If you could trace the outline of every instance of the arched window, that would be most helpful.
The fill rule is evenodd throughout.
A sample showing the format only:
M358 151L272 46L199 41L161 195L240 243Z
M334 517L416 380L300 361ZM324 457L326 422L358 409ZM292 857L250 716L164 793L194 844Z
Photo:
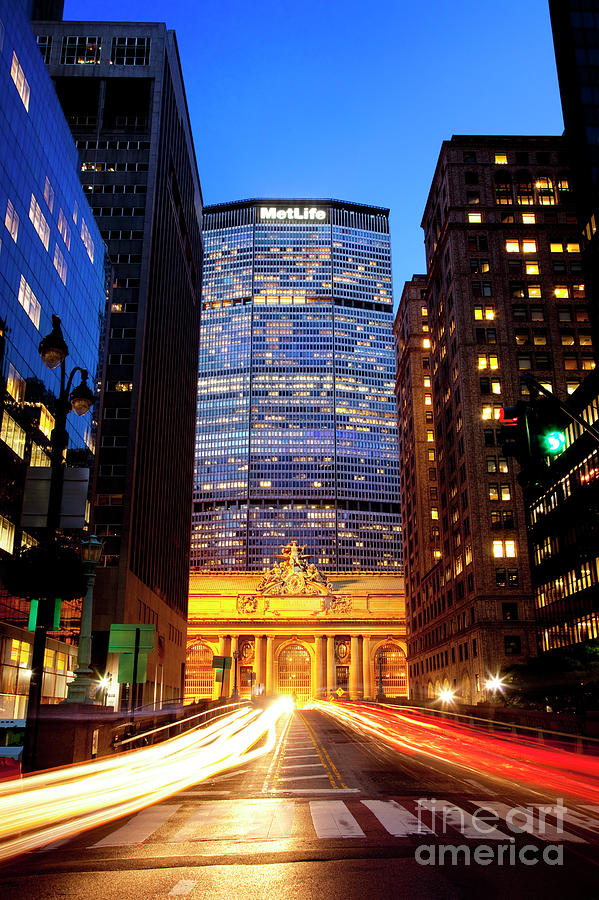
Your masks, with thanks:
M301 703L305 702L310 698L311 688L311 661L309 653L303 645L295 643L284 647L278 659L278 693L284 695L295 696L296 700Z
M515 180L516 203L524 206L535 204L534 186L530 172L523 170L516 173Z
M500 171L496 173L494 177L495 183L495 201L497 205L511 205L513 202L511 177L509 172Z
M537 176L535 187L537 191L538 203L541 205L555 205L555 196L553 180L547 175Z
M215 671L212 667L213 651L201 641L197 641L188 646L186 658L185 687L185 702L189 703L202 699L208 699L212 698Z
M390 642L383 645L378 652L382 654L381 669L384 694L390 697L407 695L407 673L406 656L403 650L396 644Z

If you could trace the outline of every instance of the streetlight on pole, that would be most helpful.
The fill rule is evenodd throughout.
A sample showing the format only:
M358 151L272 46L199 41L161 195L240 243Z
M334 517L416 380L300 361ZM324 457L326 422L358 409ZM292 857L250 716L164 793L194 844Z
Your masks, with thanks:
M50 459L51 463L49 496L45 532L45 541L48 546L55 544L59 529L64 475L64 455L68 442L66 427L68 413L72 410L79 416L85 415L93 407L94 395L87 383L88 371L79 367L74 367L67 379L65 361L69 351L62 333L60 316L52 315L52 331L41 339L38 350L42 361L47 368L54 369L60 366L60 388L55 407L55 423L50 437L51 448ZM38 617L35 628L32 654L31 675L28 699L26 731L23 755L23 771L32 771L35 767L39 711L41 704L46 635L52 617L51 612L57 597L47 596L39 599ZM76 373L80 373L81 381L75 388L71 387Z
M85 566L86 584L86 593L83 601L77 661L77 668L75 672L75 679L67 685L67 696L64 703L92 703L91 692L92 685L97 685L97 680L93 678L93 672L91 665L93 594L96 566L100 560L104 544L93 534L81 540L81 556Z
M234 660L234 681L233 690L231 696L232 700L239 700L238 683L238 664L239 652L238 650L234 650L232 655Z
M378 666L378 684L377 701L383 701L385 697L383 686L382 669L383 658L383 654L382 650L379 650L376 655Z

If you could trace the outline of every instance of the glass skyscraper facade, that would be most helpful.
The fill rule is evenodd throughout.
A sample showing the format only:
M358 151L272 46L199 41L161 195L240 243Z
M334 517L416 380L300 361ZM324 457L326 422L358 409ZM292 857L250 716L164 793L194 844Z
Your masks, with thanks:
M397 570L401 564L398 452L394 393L393 308L388 210L332 200L251 200L204 208L204 259L191 569L220 570L256 570L273 564L283 543L295 539L328 571Z
M25 13L18 4L0 0L0 235L0 550L10 553L33 538L21 532L19 524L25 472L28 466L50 466L49 450L55 399L60 389L60 368L50 371L43 365L38 350L39 341L52 330L52 315L59 315L68 349L67 370L77 365L89 370L92 385L98 373L101 333L106 297L105 247L79 182L78 171L80 166L76 149ZM80 417L68 416L69 448L93 450L92 415Z

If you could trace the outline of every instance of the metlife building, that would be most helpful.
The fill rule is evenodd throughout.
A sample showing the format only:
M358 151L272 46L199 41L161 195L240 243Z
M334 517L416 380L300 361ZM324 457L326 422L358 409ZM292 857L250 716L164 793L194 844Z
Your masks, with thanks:
M282 545L295 539L319 566L330 572L398 571L401 566L398 449L394 390L393 309L388 209L330 200L267 199L236 202L204 207L204 260L191 564L194 571L255 571L274 565Z

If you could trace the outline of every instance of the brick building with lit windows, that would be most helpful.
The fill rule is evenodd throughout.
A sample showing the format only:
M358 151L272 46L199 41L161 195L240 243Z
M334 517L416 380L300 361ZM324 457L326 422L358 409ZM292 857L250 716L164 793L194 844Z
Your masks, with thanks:
M400 306L396 328L400 372L411 373L412 386L405 373L397 382L400 422L403 401L425 403L424 379L431 378L436 478L420 459L413 485L404 472L404 511L409 495L429 496L436 488L438 504L431 504L427 536L433 554L404 554L409 674L412 697L433 698L443 687L453 690L463 704L486 699L485 679L537 652L523 499L513 461L503 458L498 440L499 410L529 396L521 377L528 372L561 397L573 392L595 364L582 271L579 234L572 202L571 180L563 140L557 137L456 136L443 144L423 218L427 264L426 333L419 324L423 341L430 341L430 355L421 357L401 344L401 322L407 319ZM428 441L404 441L399 467L405 469L411 452ZM410 283L401 302L410 304ZM404 545L413 526L406 520ZM404 353L411 353L409 364L401 362Z
M160 702L183 695L190 538L189 507L192 492L202 256L201 227L202 198L175 33L159 23L33 21L38 44L79 150L81 183L108 248L114 271L112 300L108 321L93 521L95 531L104 542L104 553L97 574L94 611L94 662L114 675L111 700L117 702L115 654L107 658L108 633L111 623L143 623L156 625L156 650L148 657L148 678L140 703Z

